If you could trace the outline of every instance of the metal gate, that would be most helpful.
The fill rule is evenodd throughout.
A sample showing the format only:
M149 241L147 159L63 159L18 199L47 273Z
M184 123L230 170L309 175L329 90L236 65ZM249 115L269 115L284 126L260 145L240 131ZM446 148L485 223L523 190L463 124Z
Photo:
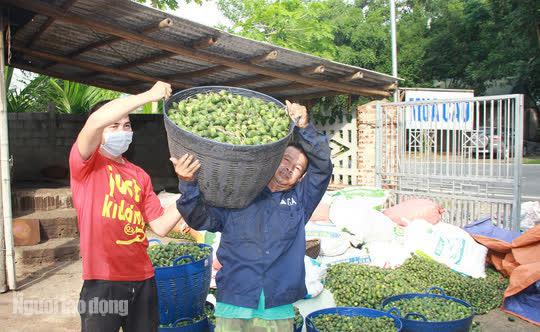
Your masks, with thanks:
M446 210L443 221L462 226L485 215L490 215L500 227L517 230L519 226L521 195L521 172L523 141L523 95L504 95L464 99L392 103L377 103L376 156L376 185L393 191L391 204L410 198L428 198L441 204Z

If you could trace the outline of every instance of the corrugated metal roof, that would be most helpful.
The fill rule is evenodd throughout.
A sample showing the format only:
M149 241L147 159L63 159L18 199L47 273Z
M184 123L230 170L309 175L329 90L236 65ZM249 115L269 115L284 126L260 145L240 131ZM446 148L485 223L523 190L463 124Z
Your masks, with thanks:
M318 94L326 95L343 93L384 97L395 87L396 77L336 62L269 44L237 36L153 9L128 0L113 1L107 0L13 0L1 2L35 13L34 18L21 27L13 27L16 32L11 41L13 66L45 73L60 75L64 78L129 92L137 92L147 89L155 79L170 81L177 89L192 86L226 84L231 82L235 85L263 91L270 89L268 94L279 98ZM166 18L171 19L173 25L144 34L144 40L132 34L142 36L145 29L153 27ZM253 64L249 60L273 51L277 51L277 59ZM216 38L216 42L207 48L193 48L194 43L211 37ZM76 51L111 38L117 39L114 43L104 44L73 56ZM310 74L300 71L323 64L324 73ZM55 21L39 36L39 32L49 18ZM354 80L344 82L344 78L358 72L363 73ZM218 69L203 73L196 72L214 67ZM249 82L235 82L249 78ZM132 63L147 60L137 65ZM147 58L153 58L151 63Z

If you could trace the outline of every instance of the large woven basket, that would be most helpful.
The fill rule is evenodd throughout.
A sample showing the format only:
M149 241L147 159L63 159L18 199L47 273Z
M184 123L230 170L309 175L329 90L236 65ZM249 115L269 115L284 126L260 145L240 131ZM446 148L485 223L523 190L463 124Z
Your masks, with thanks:
M219 86L208 86L186 89L175 94L164 103L164 123L167 134L170 153L172 157L178 158L187 153L195 155L201 161L201 167L198 173L198 184L206 202L216 207L239 208L246 207L265 187L276 171L285 150L292 135L293 125L291 124L288 135L280 140L272 143L261 145L234 145L215 141L198 136L180 128L169 119L168 112L171 104L198 94L225 90L231 93L248 97L258 98L285 107L281 102L267 95L247 89Z

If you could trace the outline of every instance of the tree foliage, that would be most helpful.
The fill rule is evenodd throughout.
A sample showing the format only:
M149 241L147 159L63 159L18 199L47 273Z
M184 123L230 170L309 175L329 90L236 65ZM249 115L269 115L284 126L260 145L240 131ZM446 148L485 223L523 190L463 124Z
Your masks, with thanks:
M118 98L121 93L108 90L73 82L56 79L43 75L30 75L24 73L21 84L23 88L17 88L12 84L13 72L13 68L7 67L5 71L7 108L9 112L42 112L47 111L47 105L51 103L55 105L57 113L85 114L99 101Z
M233 33L257 40L262 41L308 53L334 59L336 48L333 42L333 28L325 16L333 11L329 2L296 0L273 1L265 0L218 0L218 6L227 18L233 22L233 26L226 29Z
M540 96L540 62L539 58L540 22L540 8L538 0L396 0L397 10L398 57L399 76L404 79L402 86L433 86L434 81L446 81L451 88L471 88L481 95L494 80L507 79L515 84L517 92L530 94L538 100ZM218 4L223 14L235 24L228 30L250 38L264 41L346 63L385 73L391 73L390 24L389 0L219 0Z

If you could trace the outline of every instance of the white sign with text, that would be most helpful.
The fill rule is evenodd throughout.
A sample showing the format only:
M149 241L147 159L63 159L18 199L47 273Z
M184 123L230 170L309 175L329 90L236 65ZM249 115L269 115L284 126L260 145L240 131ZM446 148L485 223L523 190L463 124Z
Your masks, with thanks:
M474 103L470 101L437 103L429 103L429 101L464 99L472 99L474 96L474 92L462 91L410 90L405 90L405 102L417 102L426 101L427 103L419 105L409 106L406 107L406 129L426 129L449 130L465 130L469 131L473 129L473 113Z

